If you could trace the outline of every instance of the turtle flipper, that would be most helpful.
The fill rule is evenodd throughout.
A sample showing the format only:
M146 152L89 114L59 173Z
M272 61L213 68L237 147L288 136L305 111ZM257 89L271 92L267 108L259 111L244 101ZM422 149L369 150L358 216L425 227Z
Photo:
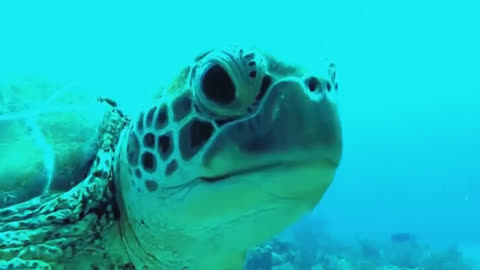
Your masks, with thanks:
M53 269L57 270L74 269L88 269L92 266L103 264L108 266L117 264L117 255L110 256L112 250L111 246L105 246L106 241L115 241L119 234L115 230L114 226L118 211L113 196L112 168L114 151L118 135L125 124L124 119L113 111L105 114L105 125L101 126L102 130L99 142L99 151L89 173L83 181L67 192L56 194L47 193L24 202L0 210L0 270L7 269ZM111 232L113 233L104 237L104 233ZM97 267L94 269L115 269Z
M0 270L49 270L53 269L51 265L43 261L39 260L26 260L18 258L14 258L12 259L7 261L3 260L0 260Z

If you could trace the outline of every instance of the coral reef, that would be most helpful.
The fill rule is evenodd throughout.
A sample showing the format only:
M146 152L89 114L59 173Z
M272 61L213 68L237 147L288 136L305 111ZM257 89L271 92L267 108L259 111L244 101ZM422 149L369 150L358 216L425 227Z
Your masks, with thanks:
M465 258L456 245L440 248L435 248L419 242L414 234L408 233L395 233L390 236L386 236L384 241L377 241L364 239L346 240L335 239L326 232L324 228L318 226L318 222L308 220L283 233L267 243L253 249L249 252L244 269L249 270L384 270L480 270L480 266L476 264L469 258Z

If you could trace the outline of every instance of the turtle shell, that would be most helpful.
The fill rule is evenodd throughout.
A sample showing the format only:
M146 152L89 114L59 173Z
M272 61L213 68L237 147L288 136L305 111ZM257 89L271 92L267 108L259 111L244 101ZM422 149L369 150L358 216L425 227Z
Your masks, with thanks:
M88 171L97 150L98 129L107 107L97 101L96 95L75 85L64 85L33 77L23 77L0 85L0 208L23 202L40 195L47 193L63 192L69 189L83 179Z

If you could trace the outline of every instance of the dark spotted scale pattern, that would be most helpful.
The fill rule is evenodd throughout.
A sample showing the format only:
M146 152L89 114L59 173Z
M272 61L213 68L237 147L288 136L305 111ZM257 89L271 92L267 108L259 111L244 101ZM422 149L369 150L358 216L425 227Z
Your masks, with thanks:
M146 180L145 182L145 186L149 192L153 192L157 190L158 188L158 183L156 181L152 180Z
M193 95L190 93L192 92L188 91L183 94L173 101L172 105L172 109L174 116L174 120L177 122L181 121L191 113L193 105L191 96Z
M162 160L164 161L168 159L171 154L173 153L173 149L172 134L170 131L169 133L159 136L157 141L158 151Z
M171 160L173 161L170 161L165 170L165 176L169 176L175 172L178 168L178 162L175 160Z
M143 132L144 128L144 113L141 113L138 119L136 124L137 132L139 132L139 133Z
M167 106L164 104L158 108L156 112L155 123L155 128L156 130L160 130L166 127L168 123L168 113Z
M136 134L132 130L129 135L128 143L127 148L127 159L131 166L137 166L139 161L140 149L141 147L140 142Z
M169 121L169 113L173 113L170 118L177 123L188 118L194 109L192 91L186 91L175 99L170 105L166 104L160 104L151 108L147 111L141 114L135 125L134 131L132 130L129 140L128 153L129 161L132 168L131 172L136 179L135 183L139 192L145 191L154 192L159 189L159 181L165 181L164 177L172 176L179 168L181 161L190 161L206 144L211 138L215 130L215 126L212 122L196 118L191 119L177 130L168 129ZM177 136L178 142L180 157L171 158L174 151L174 140Z
M148 151L146 151L142 153L141 160L142 166L144 170L150 173L154 173L156 171L157 167L157 159L154 154Z
M179 133L179 146L181 155L183 159L187 161L191 160L206 143L212 136L214 131L214 127L212 123L195 118L194 118L185 125L181 129Z
M147 113L146 117L145 118L146 127L150 128L152 126L155 115L157 109L156 107L152 107Z
M150 133L145 134L143 138L143 142L144 146L150 148L154 148L155 146L155 135L153 133L149 132Z

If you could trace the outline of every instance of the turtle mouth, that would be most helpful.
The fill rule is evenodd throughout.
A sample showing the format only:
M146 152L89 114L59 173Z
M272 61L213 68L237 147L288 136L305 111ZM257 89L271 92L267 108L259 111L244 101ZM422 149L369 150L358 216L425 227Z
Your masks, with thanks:
M316 163L319 161L278 161L280 162L275 162L252 167L233 171L226 173L214 176L205 177L201 177L197 178L208 183L214 183L223 181L235 177L252 174L263 171L269 171L277 169L284 169L297 167L312 163ZM332 159L322 159L321 163L322 162L335 169L338 165L338 162Z
M267 164L239 170L232 171L227 173L215 176L207 177L200 177L199 179L209 183L213 183L218 182L225 180L226 180L235 176L246 175L260 171L271 170L286 164L287 163L281 162L276 162L278 163Z

